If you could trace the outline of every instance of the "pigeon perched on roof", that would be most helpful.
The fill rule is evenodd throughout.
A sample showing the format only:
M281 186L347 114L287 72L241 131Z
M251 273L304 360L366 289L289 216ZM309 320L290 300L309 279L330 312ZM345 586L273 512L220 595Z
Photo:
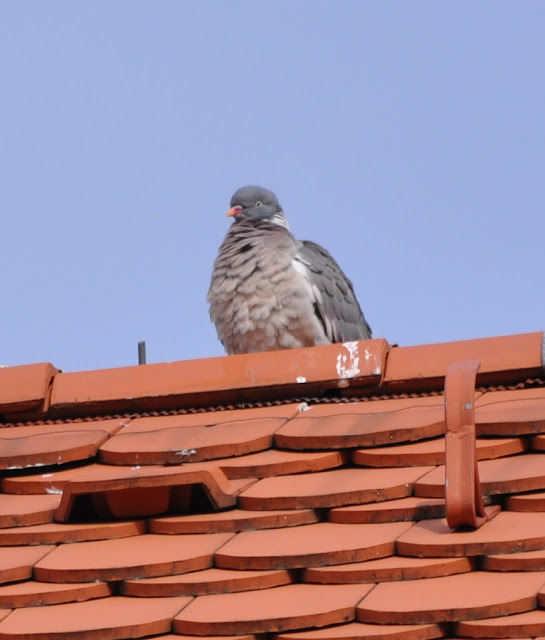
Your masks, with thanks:
M214 264L210 288L207 297L210 307L210 316L216 327L218 336L228 354L235 354L313 346L370 338L372 333L355 296L352 284L332 257L324 248L310 241L298 241L291 233L284 213L275 195L269 190L255 186L246 186L236 191L231 200L227 215L233 217L233 222L220 248Z

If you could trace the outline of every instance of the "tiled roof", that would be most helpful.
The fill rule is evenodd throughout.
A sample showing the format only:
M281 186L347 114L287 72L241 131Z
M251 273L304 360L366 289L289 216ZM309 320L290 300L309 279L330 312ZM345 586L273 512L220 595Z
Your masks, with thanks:
M481 638L545 638L545 378L542 333L403 348L375 340L288 351L64 374L48 363L0 369L0 639L230 638L294 640Z

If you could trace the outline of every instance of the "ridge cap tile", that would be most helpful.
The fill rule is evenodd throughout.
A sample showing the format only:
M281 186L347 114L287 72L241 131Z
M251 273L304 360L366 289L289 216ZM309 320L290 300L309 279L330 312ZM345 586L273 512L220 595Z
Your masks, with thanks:
M160 407L167 398L170 403L185 404L189 398L193 406L199 399L231 397L234 390L238 395L244 390L247 394L273 397L285 394L287 390L307 393L314 386L344 389L350 386L378 384L383 373L384 362L390 345L383 339L373 339L297 349L228 356L89 371L57 374L53 385L50 408L53 415L68 415L76 409L94 413L123 406L135 409Z
M59 371L49 363L31 364L0 368L0 415L7 414L29 413L40 415L47 410L51 383Z
M441 386L449 363L467 360L479 360L481 365L477 379L478 383L494 374L506 380L543 374L542 353L543 331L533 333L519 334L442 343L391 348L388 354L386 370L383 380L384 386L393 388L420 387Z

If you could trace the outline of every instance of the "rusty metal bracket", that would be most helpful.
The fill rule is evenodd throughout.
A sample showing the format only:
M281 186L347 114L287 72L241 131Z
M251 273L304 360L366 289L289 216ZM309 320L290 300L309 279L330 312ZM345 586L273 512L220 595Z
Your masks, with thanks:
M480 365L479 361L467 361L450 364L447 370L445 382L446 462L445 494L447 523L450 528L467 527L477 529L501 510L499 506L485 507L480 484L476 447L476 433L474 403L476 376Z

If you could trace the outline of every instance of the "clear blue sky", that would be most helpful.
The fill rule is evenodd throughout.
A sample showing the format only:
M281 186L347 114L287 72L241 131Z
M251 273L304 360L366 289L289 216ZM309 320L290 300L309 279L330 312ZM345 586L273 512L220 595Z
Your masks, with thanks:
M217 248L230 223L224 216L232 193L243 184L259 184L276 192L296 236L326 245L352 280L375 337L406 345L545 330L545 1L314 1L48 0L0 0L0 218L1 240L0 300L0 365L48 361L66 371L136 364L138 340L146 340L150 363L222 355L204 300Z

